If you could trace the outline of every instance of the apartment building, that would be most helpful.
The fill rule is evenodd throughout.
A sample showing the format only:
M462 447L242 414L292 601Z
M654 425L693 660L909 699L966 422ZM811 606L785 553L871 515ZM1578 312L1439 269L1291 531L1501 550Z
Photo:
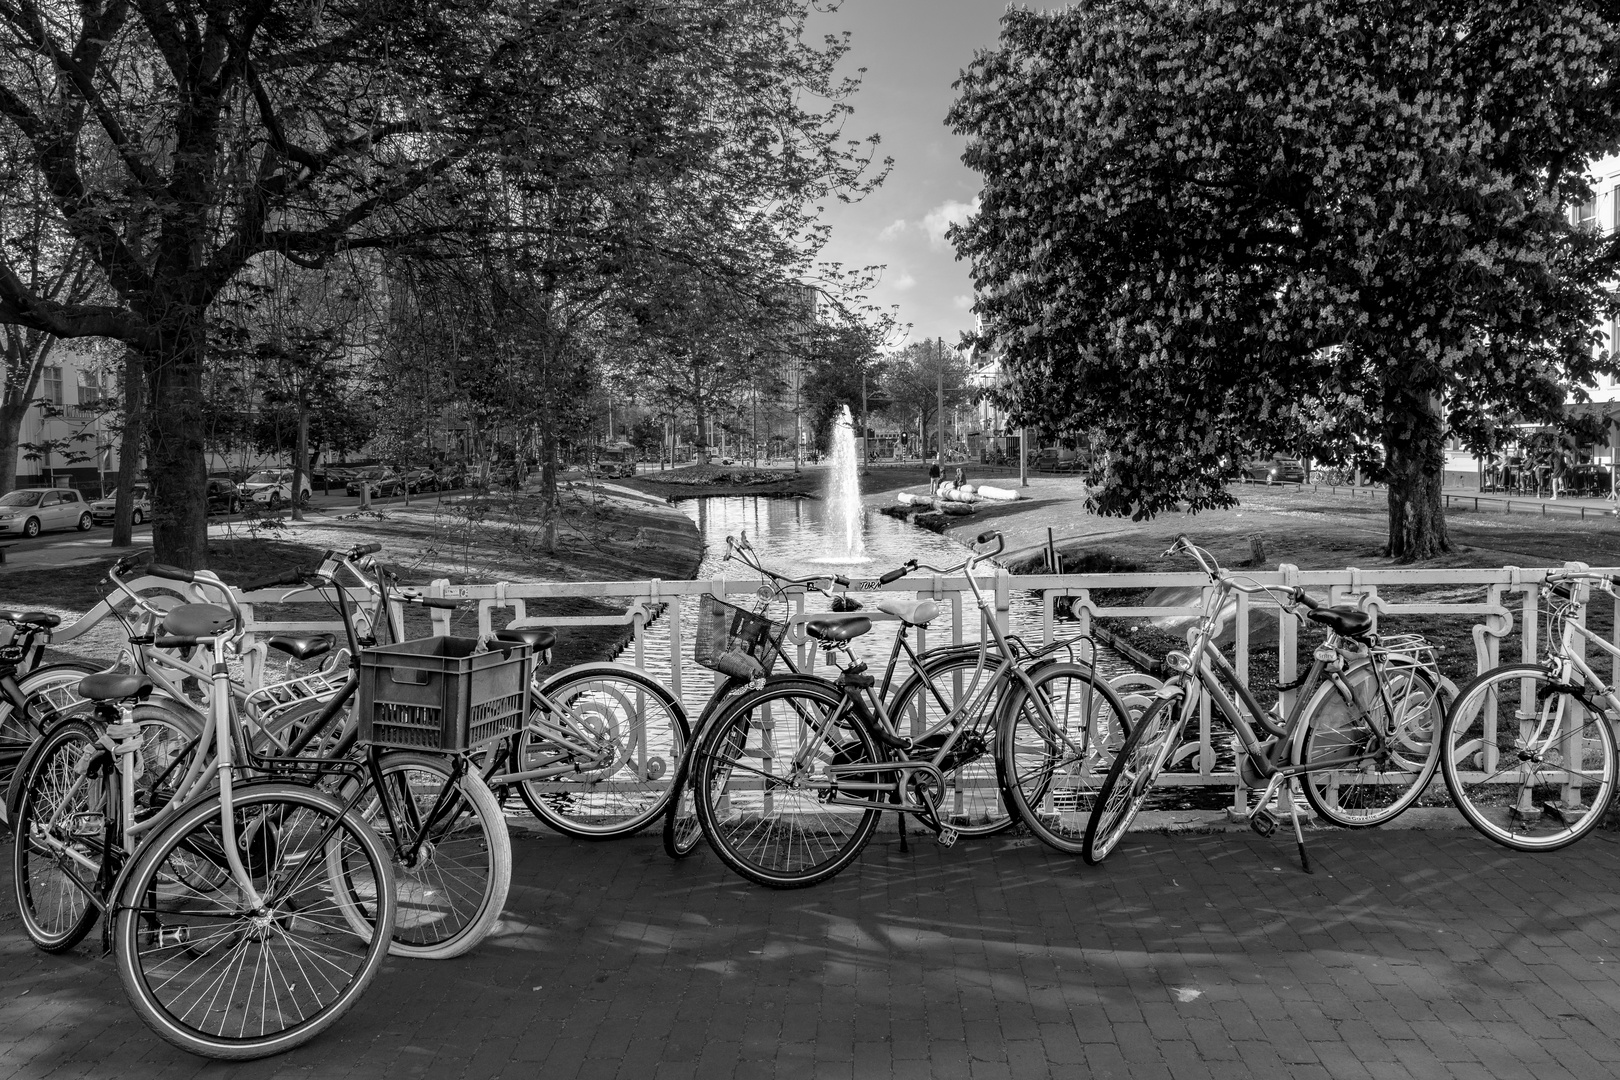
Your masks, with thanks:
M17 486L57 484L74 487L95 498L114 487L118 466L118 434L112 429L120 393L117 365L92 344L60 340L52 346L19 433Z

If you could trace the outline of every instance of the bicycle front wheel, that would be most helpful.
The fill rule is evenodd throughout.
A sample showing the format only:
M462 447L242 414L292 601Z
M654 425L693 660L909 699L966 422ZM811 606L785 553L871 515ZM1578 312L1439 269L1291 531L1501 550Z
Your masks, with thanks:
M1040 840L1065 853L1082 854L1087 827L1112 761L1129 736L1128 709L1113 688L1088 666L1061 662L1044 668L1033 676L1034 694L1015 683L1001 721L998 759L1006 793L1020 819Z
M100 911L91 898L107 887L102 872L108 848L118 834L119 797L110 754L99 753L97 730L83 721L72 720L59 724L43 737L22 780L22 794L14 822L16 835L13 851L14 886L17 906L26 933L38 948L51 954L72 949L92 928ZM90 768L82 775L79 769L88 756Z
M878 762L879 750L865 728L851 716L849 701L835 688L818 680L795 679L746 694L710 727L694 754L693 772L699 820L705 835L723 862L745 878L773 888L802 888L831 878L856 859L876 829L880 812L873 804L887 798L894 773L861 772L857 766Z
M383 797L369 781L353 808L374 828L392 856L398 904L390 953L420 958L447 959L468 952L486 936L502 912L510 887L512 860L510 837L497 800L484 780L472 769L465 769L441 807L441 798L453 772L451 762L440 756L410 752L387 753L378 761L383 780ZM329 880L346 885L338 897L355 933L369 937L376 917L374 890L369 879L349 880L343 850L333 846L327 850ZM350 781L343 800L348 803L359 781ZM390 829L390 819L399 827L397 833Z
M1440 750L1439 734L1445 722L1440 690L1432 675L1419 665L1396 661L1358 666L1321 686L1307 707L1295 762L1309 769L1302 778L1306 800L1323 819L1346 828L1374 827L1392 820L1418 799L1434 777Z
M666 854L675 859L683 859L694 852L702 839L702 829L697 817L695 791L691 779L691 762L696 745L717 717L745 692L748 684L739 679L729 678L716 689L700 715L691 739L681 753L671 786L671 795L663 815L662 840Z
M85 701L77 692L78 682L102 669L88 662L71 661L39 667L17 679L26 706L20 711L10 700L0 699L0 783L7 795L0 817L7 816L17 801L12 795L14 786L20 784L19 770L27 765L26 755L33 744L61 718L76 710Z
M1441 742L1441 764L1447 787L1459 811L1478 831L1503 846L1522 851L1550 851L1573 843L1599 824L1614 794L1617 768L1616 747L1610 717L1584 697L1584 687L1555 681L1543 665L1506 665L1483 673L1462 690L1446 717Z
M518 742L513 772L540 774L516 783L522 800L535 816L560 833L584 839L604 839L632 835L662 815L672 792L673 773L690 734L683 708L668 690L648 675L617 665L589 665L563 672L543 687Z
M135 1011L160 1037L189 1052L210 1058L241 1060L271 1055L301 1045L335 1023L369 985L383 962L395 916L394 882L380 841L361 819L324 794L303 785L266 782L237 790L230 806L239 857L263 903L255 907L230 870L222 845L224 809L218 795L189 807L141 849L120 893L114 930L119 974ZM378 927L389 931L363 938L354 934L338 900L338 890L365 881L374 898ZM342 880L329 873L335 847Z
M1182 725L1178 698L1158 699L1142 717L1114 759L1096 797L1093 811L1087 823L1081 853L1086 862L1094 865L1102 861L1123 837L1151 791L1157 777L1173 749Z

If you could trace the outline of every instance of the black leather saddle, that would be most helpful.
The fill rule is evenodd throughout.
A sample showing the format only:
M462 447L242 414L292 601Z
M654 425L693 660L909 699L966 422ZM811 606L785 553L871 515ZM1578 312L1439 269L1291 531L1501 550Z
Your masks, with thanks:
M293 657L301 662L326 654L333 648L335 641L334 635L327 633L299 634L286 633L272 636L266 640L266 645Z
M78 693L85 699L97 701L122 700L132 698L143 699L151 693L154 684L147 678L139 674L113 673L101 673L85 677L78 685Z
M870 618L865 616L850 616L841 618L821 618L810 620L806 625L806 632L809 636L825 642L847 642L870 631L872 624Z
M1374 620L1372 613L1349 607L1333 607L1313 610L1306 615L1310 620L1326 627L1339 635L1352 638L1362 638L1373 630Z

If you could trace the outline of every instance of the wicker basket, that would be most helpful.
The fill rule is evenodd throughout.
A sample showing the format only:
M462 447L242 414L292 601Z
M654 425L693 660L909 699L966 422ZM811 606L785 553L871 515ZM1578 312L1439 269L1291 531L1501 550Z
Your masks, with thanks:
M517 733L526 720L534 661L527 645L517 644L480 653L478 639L440 636L362 650L357 705L361 741L380 745L445 752L459 752Z
M695 662L712 670L719 670L719 658L730 653L744 653L754 658L768 674L772 668L777 654L777 644L782 627L769 619L723 601L711 594L704 594L700 599L697 630L694 637L693 656Z

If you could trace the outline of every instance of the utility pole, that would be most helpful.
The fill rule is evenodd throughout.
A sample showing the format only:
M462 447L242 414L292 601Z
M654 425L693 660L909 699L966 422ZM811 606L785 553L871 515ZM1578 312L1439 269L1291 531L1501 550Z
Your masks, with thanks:
M862 470L863 474L869 471L870 459L870 432L867 399L867 374L863 367L862 376L862 431L863 463Z
M937 386L937 461L942 473L945 465L944 424L943 364L941 348L942 340L935 338L935 351Z
M1020 487L1029 487L1027 470L1028 460L1028 449L1029 429L1027 425L1021 429L1019 463Z

